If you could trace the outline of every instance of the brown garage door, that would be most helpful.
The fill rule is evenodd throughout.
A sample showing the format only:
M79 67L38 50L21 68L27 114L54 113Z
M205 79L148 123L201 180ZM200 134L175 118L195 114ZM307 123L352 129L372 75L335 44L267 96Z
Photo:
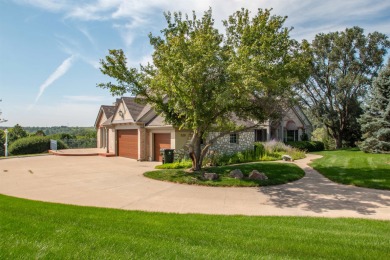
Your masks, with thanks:
M130 158L134 159L138 159L138 132L137 128L132 130L118 130L117 133L118 154L118 156Z
M162 161L162 155L160 155L160 149L169 148L167 149L171 148L171 145L170 134L164 134L158 133L160 134L154 134L154 157L155 161Z

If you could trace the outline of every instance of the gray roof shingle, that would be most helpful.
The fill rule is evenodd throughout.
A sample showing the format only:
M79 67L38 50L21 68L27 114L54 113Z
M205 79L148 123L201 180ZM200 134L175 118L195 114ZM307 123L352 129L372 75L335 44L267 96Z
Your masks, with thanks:
M147 105L138 103L135 102L135 98L133 97L122 97L122 99L127 107L131 115L135 122L138 119L140 114L142 114L142 113L144 109Z

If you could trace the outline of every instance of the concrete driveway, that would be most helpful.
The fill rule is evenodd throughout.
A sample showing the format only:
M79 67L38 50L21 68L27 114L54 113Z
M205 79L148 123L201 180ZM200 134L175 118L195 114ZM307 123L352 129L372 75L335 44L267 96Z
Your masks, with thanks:
M390 220L390 191L383 191L336 184L326 179L309 167L307 163L316 156L312 155L295 163L306 170L306 176L298 181L284 185L256 188L217 188L177 184L153 180L143 177L142 173L153 169L157 163L151 162L140 162L130 159L118 157L107 158L98 156L78 157L66 157L50 155L46 156L6 159L0 161L0 193L17 197L43 201L90 206L116 208L130 210L158 211L163 212L221 214L300 216L346 217L354 217Z

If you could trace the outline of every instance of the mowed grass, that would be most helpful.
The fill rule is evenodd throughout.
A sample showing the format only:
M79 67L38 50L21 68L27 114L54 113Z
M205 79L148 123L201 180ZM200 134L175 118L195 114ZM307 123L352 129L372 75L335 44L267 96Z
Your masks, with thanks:
M338 151L326 151L316 153L323 156L323 158L313 161L310 165L326 177L335 182L370 188L390 190L390 154L369 154L361 151L349 150L340 150Z
M390 252L390 222L358 219L337 219L298 217L267 217L229 216L151 213L45 203L21 199L0 195L0 259L388 259Z
M219 180L206 180L202 178L202 173L198 172L190 173L181 169L157 170L144 173L144 176L154 179L173 182L209 186L252 187L274 185L282 184L297 180L304 176L304 171L294 164L286 163L264 162L259 162L255 163L251 163L205 168L205 172L211 172L219 174ZM247 178L252 170L257 170L266 174L269 180L252 180ZM235 169L240 169L244 175L245 179L236 179L229 177L230 172Z

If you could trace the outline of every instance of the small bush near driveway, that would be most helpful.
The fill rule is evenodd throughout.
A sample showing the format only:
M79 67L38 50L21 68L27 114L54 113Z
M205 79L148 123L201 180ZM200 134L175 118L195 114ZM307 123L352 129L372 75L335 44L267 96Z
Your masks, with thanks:
M47 152L50 148L50 139L49 137L39 136L31 136L33 137L29 137L21 138L15 141L10 145L9 149L9 153L12 155L36 154ZM57 148L60 149L66 149L67 147L62 141L58 140L57 143Z

